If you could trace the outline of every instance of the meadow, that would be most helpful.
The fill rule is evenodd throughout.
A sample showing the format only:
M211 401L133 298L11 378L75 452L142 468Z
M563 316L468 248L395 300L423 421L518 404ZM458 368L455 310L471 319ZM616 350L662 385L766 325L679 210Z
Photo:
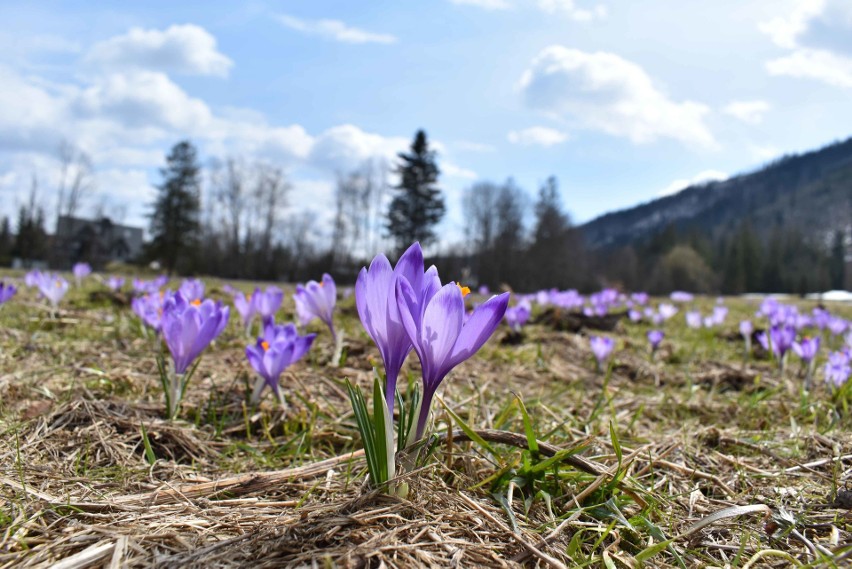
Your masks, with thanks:
M156 361L164 344L131 309L131 282L114 291L96 274L71 287L56 309L22 283L23 273L6 272L3 278L18 283L18 292L0 310L0 567L416 567L844 567L852 563L850 526L852 447L849 389L824 382L823 369L829 349L838 350L844 340L823 330L811 389L805 389L802 367L791 351L785 371L756 341L747 355L738 323L747 318L765 330L765 320L755 316L762 299L724 298L727 316L713 326L689 327L684 314L691 310L710 315L720 299L700 297L680 302L651 298L648 307L671 304L678 312L657 324L631 320L624 305L597 316L531 299L531 320L516 333L503 322L478 353L452 371L438 390L432 413L434 425L419 456L401 472L397 492L382 491L368 482L362 442L347 392L346 379L371 394L374 367L382 367L379 352L360 322L353 295L339 287L333 325L342 339L338 346L325 325L315 320L306 328L317 335L307 354L285 370L280 381L286 407L268 393L254 406L250 400L256 375L245 354L253 342L232 308L228 325L203 353L174 420L168 419ZM205 296L231 306L234 290L251 293L256 283L204 279ZM589 345L592 335L615 339L614 350L599 368ZM405 388L420 382L421 368L413 352L402 368L398 385ZM275 322L297 322L293 286L280 285L286 295ZM852 319L850 305L826 305L832 314ZM652 353L647 335L654 328L665 336ZM807 315L817 302L791 299ZM469 307L486 299L475 291L464 298Z

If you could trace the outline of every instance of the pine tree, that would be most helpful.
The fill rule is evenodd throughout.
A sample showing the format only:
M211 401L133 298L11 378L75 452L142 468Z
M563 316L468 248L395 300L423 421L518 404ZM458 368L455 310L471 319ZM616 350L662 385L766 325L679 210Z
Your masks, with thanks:
M572 228L570 219L563 209L557 179L551 175L540 188L534 208L536 222L533 231L533 240L527 252L527 274L531 281L527 286L531 288L540 288L554 286L561 288L582 288L585 275L584 268L585 262L580 234Z
M439 170L435 161L435 151L429 150L426 133L420 129L416 134L409 153L402 153L398 155L401 161L396 171L400 178L399 184L394 188L397 192L389 207L387 228L390 236L395 239L398 249L402 251L415 241L419 241L423 247L436 241L434 226L441 220L445 213L445 205L441 190L436 186Z
M149 251L154 258L161 259L169 274L173 273L179 261L192 252L196 245L199 231L200 195L199 167L196 150L190 142L182 141L174 146L166 159L167 166L160 171L164 181L158 186L158 195L153 205L153 210L150 215L150 230L152 234L152 241Z

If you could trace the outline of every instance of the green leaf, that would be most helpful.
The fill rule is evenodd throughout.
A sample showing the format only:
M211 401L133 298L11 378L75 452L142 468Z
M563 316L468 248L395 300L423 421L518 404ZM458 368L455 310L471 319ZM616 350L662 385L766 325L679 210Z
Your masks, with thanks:
M140 427L143 445L145 454L146 462L152 466L157 460L157 458L150 443L144 424L140 422Z
M613 421L611 421L609 426L611 441L617 458L618 464L618 469L620 469L622 464L622 449L620 444L615 426Z
M528 445L529 451L535 456L537 456L539 452L539 448L532 422L525 406L520 396L516 394L517 403L521 412L523 424Z
M510 503L508 501L506 496L501 492L492 492L492 497L499 503L506 513L508 517L514 533L518 533L519 530L516 517Z
M670 545L672 544L674 540L670 539L665 541L656 543L646 548L633 557L634 559L641 564L655 556L666 549Z
M366 402L360 389L347 379L346 386L359 432L362 437L371 483L375 487L379 487L388 482L395 473L393 446L392 421L382 391L381 383L377 376L374 381L374 393L373 416L371 417Z

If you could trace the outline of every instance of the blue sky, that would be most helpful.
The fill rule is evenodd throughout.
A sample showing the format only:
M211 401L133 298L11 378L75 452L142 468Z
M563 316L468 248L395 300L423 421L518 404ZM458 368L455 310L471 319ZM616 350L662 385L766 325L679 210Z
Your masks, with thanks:
M234 156L263 160L285 167L293 189L288 210L321 209L331 195L336 172L349 170L373 155L391 159L423 127L437 146L450 213L443 227L448 236L462 234L461 191L478 180L501 181L511 176L532 195L549 174L558 177L566 207L578 223L605 212L643 202L696 181L719 178L754 168L782 154L814 148L851 135L852 113L852 2L841 0L719 0L715 2L596 0L433 0L429 2L257 2L240 6L222 2L4 2L0 51L0 213L12 213L37 173L45 205L50 212L58 175L57 148L63 138L92 156L96 176L81 213L99 208L130 223L142 223L165 152L181 138L197 143L204 158Z

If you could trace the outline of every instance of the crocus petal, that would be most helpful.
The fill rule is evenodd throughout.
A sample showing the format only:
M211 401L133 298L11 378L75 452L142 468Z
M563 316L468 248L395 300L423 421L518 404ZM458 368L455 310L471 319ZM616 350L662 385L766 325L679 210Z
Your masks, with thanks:
M509 302L509 293L503 293L489 299L477 307L464 325L458 337L450 357L449 368L454 367L477 352L490 337L499 324L505 313Z
M301 336L293 340L293 349L290 364L294 363L302 358L309 350L313 342L317 335L315 334L309 334L305 336Z
M422 290L424 272L423 271L424 262L422 250L419 242L415 242L407 249L399 259L394 270L394 274L406 278L409 282L414 290Z
M263 348L253 345L246 346L246 355L249 362L252 367L257 373L265 378L268 375L263 364L263 355L264 351Z
M461 292L455 283L448 283L429 302L425 310L416 343L420 344L424 359L422 363L424 370L424 382L431 387L436 387L452 366L448 360L461 331L464 319L464 300Z
M399 312L404 329L409 338L412 342L413 346L419 357L423 358L422 348L417 340L419 333L418 328L419 316L421 309L418 303L418 297L408 280L404 278L399 278L396 283L396 296Z
M391 280L393 273L389 261L382 254L373 259L369 269L361 268L355 286L356 308L361 321L371 338L378 345L387 338L387 312L389 308L387 294L390 290Z

